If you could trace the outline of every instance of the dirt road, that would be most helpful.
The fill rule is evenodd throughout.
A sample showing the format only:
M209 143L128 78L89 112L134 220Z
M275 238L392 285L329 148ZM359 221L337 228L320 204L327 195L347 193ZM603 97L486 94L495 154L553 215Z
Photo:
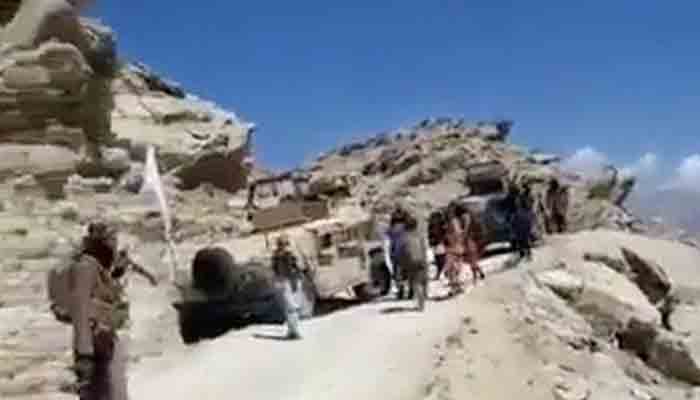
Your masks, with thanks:
M363 399L402 400L419 399L425 395L425 388L434 368L435 347L444 342L446 337L458 329L465 306L464 299L428 303L425 314L412 311L413 302L381 301L356 307L304 322L303 327L304 340L292 342L279 339L285 332L283 326L256 326L167 355L160 359L147 361L133 369L130 384L132 399L137 400L159 398L174 400L246 398L260 400L328 400ZM492 260L487 270L499 265L500 260Z

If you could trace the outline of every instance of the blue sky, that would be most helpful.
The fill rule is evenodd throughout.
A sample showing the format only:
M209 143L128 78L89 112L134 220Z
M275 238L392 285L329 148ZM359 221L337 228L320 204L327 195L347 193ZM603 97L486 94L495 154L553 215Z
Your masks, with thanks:
M647 152L657 155L659 168L669 171L678 167L683 159L700 152L700 51L700 2L680 0L669 2L643 0L589 1L365 1L236 2L228 0L213 0L203 3L152 0L141 2L101 1L93 12L116 30L121 53L127 58L140 60L183 84L187 89L231 109L260 126L255 141L259 160L276 167L290 166L336 144L383 130L405 126L427 116L456 115L471 119L505 117L516 120L513 141L568 154L589 146L620 164L630 164Z

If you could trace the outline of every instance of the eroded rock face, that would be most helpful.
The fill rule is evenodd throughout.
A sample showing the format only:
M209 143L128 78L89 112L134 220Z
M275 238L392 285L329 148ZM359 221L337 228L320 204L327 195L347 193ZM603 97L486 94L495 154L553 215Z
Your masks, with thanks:
M180 179L180 188L186 190L194 189L207 182L223 190L234 192L246 186L249 169L244 163L249 156L254 125L241 121L234 115L196 97L185 94L177 84L158 77L141 63L123 67L112 86L115 97L115 107L112 117L113 129L121 146L129 151L132 160L143 161L148 145L156 146L160 168Z
M656 303L662 300L668 295L671 290L672 285L670 279L663 268L659 265L651 261L644 259L632 250L622 247L622 254L630 269L633 274L632 280L636 283L652 302Z
M59 196L62 186L84 158L100 158L98 150L100 144L108 140L110 133L111 93L108 87L116 64L114 44L109 30L91 21L80 21L77 3L63 0L40 1L28 0L22 2L14 17L2 31L0 39L0 150L3 154L0 179L17 174L31 174L54 196Z

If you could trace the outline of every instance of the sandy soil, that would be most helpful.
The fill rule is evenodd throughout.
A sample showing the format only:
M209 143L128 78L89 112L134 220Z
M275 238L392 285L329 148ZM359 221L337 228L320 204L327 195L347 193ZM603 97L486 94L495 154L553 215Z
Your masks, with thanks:
M130 386L133 399L167 398L171 400L199 398L203 399L246 398L278 400L287 399L323 400L364 399L402 400L423 398L434 369L437 350L449 334L458 330L466 300L464 296L450 301L430 302L424 315L413 311L413 303L384 300L352 308L303 323L303 340L292 342L282 340L285 330L284 326L256 326L176 352L168 352L167 356L142 362L133 368ZM499 268L502 258L489 261L488 269ZM433 284L432 293L439 295L444 293L441 284Z

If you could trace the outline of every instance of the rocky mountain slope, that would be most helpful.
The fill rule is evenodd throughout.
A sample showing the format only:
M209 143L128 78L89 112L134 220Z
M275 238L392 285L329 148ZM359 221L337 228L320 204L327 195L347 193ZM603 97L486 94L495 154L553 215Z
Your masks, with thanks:
M700 290L697 271L700 260L700 252L681 244L613 231L599 230L550 238L547 245L537 250L533 261L491 279L485 287L478 288L468 295L469 307L463 310L463 324L460 331L449 337L439 358L437 371L428 389L427 399L494 398L559 399L700 399L699 373L700 369L698 305Z
M511 123L506 121L469 123L455 118L434 118L422 121L415 126L377 135L361 142L350 144L324 154L308 167L314 180L329 182L356 182L348 187L353 195L363 200L377 212L384 213L399 199L424 214L430 209L444 206L456 196L470 193L464 168L475 163L494 161L502 163L508 171L507 181L520 185L529 184L536 198L536 211L540 226L544 224L542 210L547 182L553 177L571 186L570 229L574 231L597 227L608 227L618 229L642 229L636 224L636 219L621 207L618 202L625 190L624 182L610 181L588 182L559 168L556 158L544 157L508 142Z

